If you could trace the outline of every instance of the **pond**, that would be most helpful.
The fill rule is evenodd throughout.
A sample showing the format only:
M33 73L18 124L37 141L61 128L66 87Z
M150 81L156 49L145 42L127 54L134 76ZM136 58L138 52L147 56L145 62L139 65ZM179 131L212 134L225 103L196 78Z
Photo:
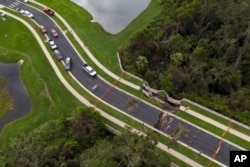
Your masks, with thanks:
M31 101L30 101L28 93L25 86L22 81L20 73L20 66L17 64L4 64L0 62L0 77L4 79L5 83L4 85L7 89L13 101L14 107L9 113L2 118L0 118L0 132L6 124L23 117L25 116L31 111L32 105ZM0 108L1 110L1 105Z
M82 7L86 10L92 15L93 19L94 22L98 22L104 29L106 31L112 34L116 34L123 30L129 23L139 15L142 11L146 9L150 2L150 0L70 0L73 2Z

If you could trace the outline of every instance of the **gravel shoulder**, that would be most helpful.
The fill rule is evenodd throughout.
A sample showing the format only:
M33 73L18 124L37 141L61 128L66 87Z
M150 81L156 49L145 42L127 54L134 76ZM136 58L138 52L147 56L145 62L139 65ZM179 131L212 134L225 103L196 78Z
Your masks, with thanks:
M31 110L32 106L32 104L29 98L28 93L21 79L20 74L20 70L19 65L15 64L6 64L0 63L0 77L4 78L5 82L5 85L4 85L7 89L12 99L13 99L14 107L6 116L0 119L0 132L6 124L23 117L28 114Z

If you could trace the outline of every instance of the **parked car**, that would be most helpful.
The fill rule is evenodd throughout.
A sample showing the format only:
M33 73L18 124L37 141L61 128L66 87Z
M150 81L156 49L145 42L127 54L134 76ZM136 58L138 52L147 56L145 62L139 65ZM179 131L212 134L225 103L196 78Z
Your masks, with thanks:
M65 60L65 70L71 70L71 65L72 61L71 63L71 58L69 57L68 56Z
M24 14L24 10L19 8L16 8L16 11L22 13L20 14Z
M54 41L53 40L49 40L49 44L51 49L54 50L58 48Z
M19 8L14 9L18 12L20 12L21 9Z
M97 74L95 70L87 64L85 64L87 63L83 64L82 68L91 76L93 77L97 75L95 74Z
M63 58L60 52L56 49L55 48L54 53L56 57L58 61L59 59L59 61L63 59Z
M21 2L28 3L28 0L20 0Z
M42 33L46 33L47 32L46 28L42 25L39 26L39 27Z
M47 7L46 6L43 10L45 13L51 16L55 15L54 14L54 11Z
M51 29L52 36L56 38L59 36L55 29Z
M24 15L30 18L33 18L35 16L33 14L26 10L23 12Z

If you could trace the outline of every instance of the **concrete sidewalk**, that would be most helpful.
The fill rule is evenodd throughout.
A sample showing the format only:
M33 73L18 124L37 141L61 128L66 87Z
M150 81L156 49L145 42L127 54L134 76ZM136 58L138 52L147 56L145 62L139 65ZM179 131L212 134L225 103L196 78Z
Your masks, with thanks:
M56 16L59 18L69 31L66 32L71 32L75 40L79 43L82 48L93 62L101 69L110 76L115 79L121 78L110 71L99 62L89 50L82 41L79 37L73 30L72 28L62 16L57 13L56 12ZM203 121L210 123L212 122L212 126L213 125L223 130L227 129L227 126L224 125L207 117L196 112L190 110L189 114L202 120ZM232 128L231 130L230 128L230 133L231 133L247 141L250 141L250 140L248 140L250 137ZM121 82L126 85L137 90L141 89L139 88L141 87L137 85L123 79L121 79ZM45 7L46 6L42 4L33 0L30 0L34 3L43 7ZM228 142L232 144L234 143L227 141ZM234 145L238 147L240 147L235 144ZM183 110L183 108L180 109ZM146 103L148 104L147 101ZM194 123L193 125L195 126ZM210 134L212 134L211 132Z
M229 127L225 125L213 120L213 119L210 118L200 114L190 109L185 108L187 107L182 106L181 105L180 110L189 114L197 118L198 118L203 121L205 120L206 122L223 130L225 130ZM250 140L250 136L247 135L240 132L236 130L232 128L230 128L229 133L230 133L245 140L249 142Z
M107 74L116 80L118 80L120 77L115 74L109 70L98 61L95 57L89 50L82 41L79 37L73 30L72 28L68 23L60 14L56 13L56 15L59 19L66 27L73 36L74 38L79 44L91 60L102 70ZM137 85L126 80L122 79L119 81L124 84L137 90L141 89L139 88L141 87ZM47 7L46 6L40 3L33 0L30 0L31 2L43 7Z
M101 69L107 74L116 80L120 78L120 77L113 73L100 63L95 57L89 50L82 41L79 37L73 30L72 28L62 16L58 14L55 15L63 22L63 23L72 34L75 39L93 62ZM190 111L186 113L188 113L191 115L196 117L213 125L221 129L225 130L227 127L224 125L205 116L191 110ZM250 141L250 136L248 136L232 128L229 132L247 141ZM123 79L119 80L124 84L128 86L137 90L141 89L140 88L140 86L130 82ZM32 2L37 4L38 5L45 7L46 6L42 4L33 0L31 0ZM184 110L182 106L180 110Z
M37 33L32 27L32 26L28 24L28 23L14 15L13 15L10 13L3 11L0 8L0 12L2 12L6 13L11 17L19 21L25 25L31 32L33 34L44 53L46 57L51 65L58 78L67 89L80 101L87 106L92 107L96 107L93 105L86 99L75 90L65 79L60 72L50 54L45 46L44 42L42 41ZM180 153L172 149L165 149L168 147L161 143L159 143L158 142L157 147L170 154L176 157L191 166L198 167L202 167L202 165ZM108 114L102 110L98 108L95 108L103 117L120 126L121 127L130 126L112 116ZM133 129L137 131L139 130ZM90 92L89 92L90 94L92 93Z

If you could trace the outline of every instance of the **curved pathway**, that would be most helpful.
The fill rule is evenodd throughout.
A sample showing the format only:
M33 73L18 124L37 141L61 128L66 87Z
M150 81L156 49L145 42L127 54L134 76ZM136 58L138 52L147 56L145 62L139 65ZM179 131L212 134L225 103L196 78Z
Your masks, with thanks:
M20 74L20 69L18 64L6 64L0 63L0 77L4 78L5 82L5 87L7 88L10 95L13 100L14 105L14 109L7 114L9 115L7 115L1 119L0 120L0 132L6 124L12 122L12 121L17 119L23 117L28 114L31 110L32 105L28 95L28 93L21 79Z
M75 52L72 49L63 38L63 36L62 36L56 41L59 42L61 47L60 48L65 51L62 53L67 53L67 55L73 56L74 54L74 60L75 60L72 72L74 72L74 76L89 89L96 83L100 83L98 84L102 86L97 91L93 92L96 96L102 97L103 93L105 93L107 89L110 89L110 86L104 83L99 78L93 79L88 76L80 70L82 68L78 68L82 65L81 61L75 61L80 59L78 58L80 57L75 56ZM130 115L139 118L144 122L152 126L156 122L151 122L158 119L158 115L160 114L160 110L155 108L151 107L144 103L139 103L141 104L137 107L137 111L133 111ZM122 110L125 108L122 106L130 96L127 94L121 94L121 92L115 88L114 88L110 93L101 100L103 100L113 105ZM210 135L204 132L200 132L198 136L202 138L196 138L196 140L192 142L195 146L212 151L214 143L219 140L211 137ZM40 17L44 19L47 19L37 11L33 9L29 8L28 10L32 10L36 15L39 22L43 21L43 23L49 25L47 26L51 26L50 21L44 22L46 20L41 20ZM220 151L221 155L223 158L224 162L226 161L228 152L225 150L230 149L230 146L226 143L225 142L225 147ZM189 124L188 127L190 127L195 132L198 130L193 125ZM48 58L50 63L53 64L53 59L49 58ZM185 143L189 143L189 138L188 141L184 141ZM173 122L175 121L175 125L177 120L179 119L175 119ZM172 129L172 125L171 130L167 133L171 133ZM29 7L21 5L23 6L22 7L28 8ZM204 152L204 153L209 154L211 154L205 151ZM206 145L203 144L206 143Z
M68 90L80 101L87 106L92 107L96 107L93 105L86 99L75 90L65 79L57 67L55 63L51 57L43 42L39 37L36 31L26 22L12 14L8 13L8 15L23 23L32 33L36 39L52 67L54 71L59 79ZM169 153L169 154L173 155L178 158L190 165L193 166L198 167L202 167L202 166L193 160L181 154L170 148L166 148L168 147L161 143L158 143L157 147L158 147L164 151ZM128 126L130 125L128 125L114 117L108 114L102 110L98 108L95 108L103 117L122 127ZM145 124L145 126L148 126L149 128L153 128L148 125Z
M95 64L107 74L116 80L120 79L118 81L134 89L139 90L140 88L141 87L122 78L113 73L100 63L85 45L81 39L79 37L73 30L72 28L68 23L61 15L57 13L56 15L59 19L66 27L74 37L75 40L77 41L88 56ZM188 114L189 114L207 122L223 130L227 129L227 126L224 125L207 117L200 114L191 110L189 110ZM235 135L243 139L243 140L250 141L250 136L244 134L236 130L232 127L229 132L230 133ZM46 6L34 0L29 0L32 2L40 6L45 7L47 7ZM181 110L184 111L184 107L182 106L181 105ZM230 118L225 118L228 119Z
M131 95L118 89L107 83L99 76L96 78L92 78L85 73L81 70L82 62L81 58L70 42L67 38L62 32L59 26L47 16L43 13L29 6L22 4L13 3L13 0L9 0L2 4L10 7L14 9L18 7L32 12L35 16L33 20L39 24L43 24L49 29L55 28L58 32L60 37L54 40L59 45L59 49L64 56L70 56L73 61L73 66L71 72L78 81L86 88L90 90L94 85L98 84L100 86L96 91L92 92L95 96L100 97L102 101L108 103L117 109L122 113L127 115L129 114L123 111L126 111L126 104L129 98L132 98ZM216 148L217 144L221 138L214 135L201 128L194 125L183 120L186 127L190 129L190 135L199 131L199 137L193 139L191 135L187 138L180 139L183 145L190 146L189 142L192 141L192 150L201 150L204 156L211 156ZM138 119L153 128L154 124L157 122L159 114L162 112L166 112L149 104L145 102L141 102L129 115L134 119ZM219 158L216 158L216 160L225 164L229 163L229 150L240 150L236 147L227 142L224 142L220 150L219 154ZM164 132L163 131L164 135L171 135L174 129L177 125L180 120L177 116L173 116L173 120L168 130ZM52 65L55 61L50 57L47 57ZM49 32L48 37L53 38ZM109 90L107 95L107 90ZM53 69L56 71L57 69ZM12 5L15 4L15 6Z

